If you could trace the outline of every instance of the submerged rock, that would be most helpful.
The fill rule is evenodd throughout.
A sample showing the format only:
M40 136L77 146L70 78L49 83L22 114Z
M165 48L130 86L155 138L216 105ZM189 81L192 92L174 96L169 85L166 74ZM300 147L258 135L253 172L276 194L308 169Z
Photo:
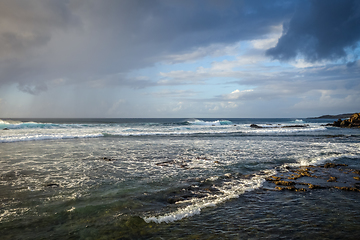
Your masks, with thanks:
M277 186L278 185L288 186L295 185L295 182L289 181L276 181L274 182Z
M268 189L275 185L275 190L303 191L307 191L319 189L337 189L347 191L360 192L360 178L358 175L360 174L360 170L346 168L346 164L327 163L321 166L304 166L297 168L291 168L286 170L282 172L278 175L267 177L266 180L267 182L264 189ZM305 185L307 188L300 187ZM288 181L287 179L290 179L294 181Z
M312 184L308 184L309 189L322 189L327 188L319 185Z
M309 126L310 125L305 124L307 125L290 125L280 126L280 124L277 126L265 127L268 128L305 128ZM250 127L253 128L265 128L256 124L251 124ZM266 125L270 125L272 124L268 124Z
M337 178L335 177L330 177L330 179L326 181L329 182L336 182Z
M174 165L178 166L182 168L187 169L188 166L189 165L184 162L186 161L182 161L168 160L170 161L159 162L161 163L157 163L154 165L160 166L164 166L168 167Z
M326 163L324 166L324 168L334 168L340 166L347 166L349 165L343 164L338 164L330 163Z
M310 125L287 125L285 126L280 127L282 128L305 128L309 126Z

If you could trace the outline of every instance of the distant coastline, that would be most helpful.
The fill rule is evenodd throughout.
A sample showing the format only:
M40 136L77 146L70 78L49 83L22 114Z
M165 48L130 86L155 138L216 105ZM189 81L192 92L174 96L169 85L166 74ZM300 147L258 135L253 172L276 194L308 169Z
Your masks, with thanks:
M310 117L307 119L338 119L349 118L355 113L343 113L345 114L331 115L323 115L319 117Z

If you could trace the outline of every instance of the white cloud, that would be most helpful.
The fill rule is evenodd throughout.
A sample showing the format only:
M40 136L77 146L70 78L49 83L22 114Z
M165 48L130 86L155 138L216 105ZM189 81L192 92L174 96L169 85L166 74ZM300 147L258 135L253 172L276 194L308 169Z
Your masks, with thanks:
M237 43L228 45L220 44L211 44L210 46L204 47L199 47L191 50L185 53L179 54L174 54L165 56L165 63L170 64L172 64L184 62L193 62L199 59L210 56L210 57L231 56L237 55L240 47L240 43L239 42Z
M257 39L250 41L252 45L255 49L266 50L270 48L275 47L278 41L282 34L283 30L283 25L282 24L274 26L273 25L271 33L267 35L269 37L261 39Z
M297 68L302 68L319 67L324 66L328 63L330 62L326 61L328 62L323 61L315 62L314 63L308 62L303 59L297 59L294 61L290 61L289 63L293 66Z
M230 93L231 94L223 95L224 99L237 99L246 97L247 94L248 96L248 94L253 92L254 91L253 89L243 90L241 91L237 89L236 90Z

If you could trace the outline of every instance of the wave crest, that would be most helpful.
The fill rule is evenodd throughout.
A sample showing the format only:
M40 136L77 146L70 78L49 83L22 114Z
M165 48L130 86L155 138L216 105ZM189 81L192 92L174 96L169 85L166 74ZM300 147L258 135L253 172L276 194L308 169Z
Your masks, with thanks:
M266 170L261 173L257 174L250 179L240 179L225 183L224 186L217 188L220 190L220 194L211 195L200 199L196 198L190 201L191 204L185 207L179 209L173 212L158 216L152 216L143 218L145 222L166 223L177 221L185 218L200 214L202 209L209 207L213 207L230 199L237 198L242 194L248 191L252 191L261 187L265 181L265 178L269 176L273 175L278 171L274 170Z
M190 125L197 125L212 126L229 125L234 124L231 121L227 120L223 120L209 121L205 121L197 119L191 119L193 120L188 120L184 122Z

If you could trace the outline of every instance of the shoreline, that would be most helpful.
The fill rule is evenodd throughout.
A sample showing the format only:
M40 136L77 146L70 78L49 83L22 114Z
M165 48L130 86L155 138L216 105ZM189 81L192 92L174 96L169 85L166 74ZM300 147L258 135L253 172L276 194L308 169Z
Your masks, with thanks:
M349 118L354 114L356 113L342 113L344 114L332 115L324 115L317 117L309 117L305 119L334 119Z

